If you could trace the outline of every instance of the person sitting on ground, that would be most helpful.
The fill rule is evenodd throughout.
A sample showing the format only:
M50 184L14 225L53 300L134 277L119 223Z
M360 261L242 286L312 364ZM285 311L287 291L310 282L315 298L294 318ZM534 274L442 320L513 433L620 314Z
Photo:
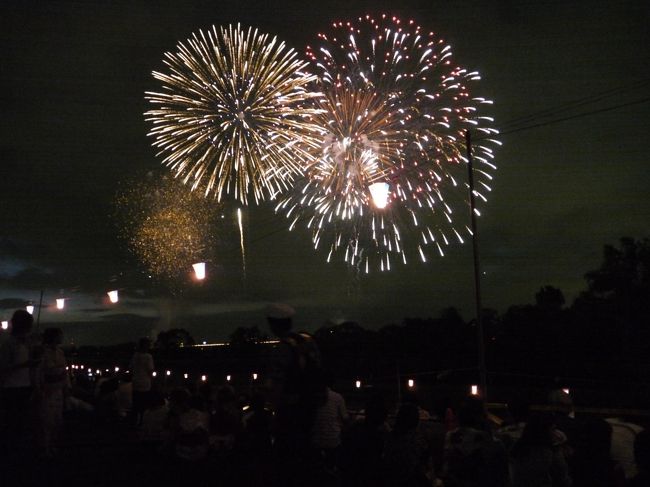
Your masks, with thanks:
M480 397L470 396L464 399L459 408L457 416L458 428L448 432L446 438L442 477L445 487L496 487L507 486L509 481L507 454L502 443L493 437L484 404Z
M616 417L617 418L607 418L606 420L612 428L612 446L611 453L612 459L620 464L624 471L626 479L631 479L636 475L637 471L634 458L634 444L636 436L644 429L641 426L633 423L631 421Z
M325 467L331 472L338 471L338 457L341 444L341 434L343 429L349 421L349 416L343 396L330 388L324 372L320 371L314 379L322 389L322 398L316 410L314 422L311 433L310 445L313 450L322 460Z
M141 425L143 420L143 413L147 409L152 385L152 374L154 370L154 363L153 358L150 352L151 346L151 339L144 337L139 340L137 349L131 360L130 367L132 374L132 401L131 422L132 426L136 427Z
M582 421L574 436L574 452L569 463L570 472L575 487L622 487L625 483L624 471L621 466L611 458L611 442L612 428L605 420L595 417L589 417Z
M167 401L161 391L157 390L152 390L149 402L149 407L144 411L141 426L141 439L148 441L154 442L163 440L165 430L165 426L169 413L169 407Z
M552 414L533 414L526 424L520 437L511 449L510 458L512 487L570 487L572 482L568 472L568 467L563 453L559 447L554 444L554 424Z
M530 401L526 398L522 396L513 396L507 403L508 411L510 415L510 421L504 426L499 429L497 434L505 446L507 451L510 451L514 445L521 437L528 420L530 409Z
M220 455L228 454L233 448L238 437L242 429L242 423L241 412L234 389L231 385L224 385L218 389L216 399L215 408L210 420L211 443Z
M188 391L184 389L177 389L171 392L169 406L170 410L169 423L170 440L173 451L176 457L184 461L193 462L204 460L207 456L209 444L209 419L208 414L191 407L191 397Z
M637 434L634 443L634 457L637 470L638 473L627 483L627 487L650 487L650 430L644 430Z
M381 472L382 459L384 448L390 429L387 422L388 410L384 395L378 391L373 391L366 397L363 418L355 421L343 435L342 440L342 452L340 456L341 468L345 485L351 487L374 487L379 485L382 477Z
M433 477L430 450L425 437L418 432L419 412L417 405L410 403L406 403L401 405L396 417L393 431L388 435L383 457L386 485L397 485L407 487L420 487L431 485Z

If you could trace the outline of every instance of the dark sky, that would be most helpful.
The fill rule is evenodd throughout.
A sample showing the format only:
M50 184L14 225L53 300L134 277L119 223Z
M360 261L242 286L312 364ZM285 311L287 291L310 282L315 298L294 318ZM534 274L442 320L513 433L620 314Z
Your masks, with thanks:
M236 241L227 244L210 271L211 282L198 289L189 288L182 298L164 298L131 276L138 267L117 236L112 206L119 183L158 166L142 113L147 109L143 94L158 87L150 71L163 68L162 55L199 28L238 22L278 35L300 51L331 21L384 12L414 19L452 44L456 62L481 72L481 94L495 101L493 114L503 133L491 198L479 222L485 306L505 310L509 305L529 303L542 284L561 287L570 302L584 286L583 273L599 265L603 244L614 244L622 236L643 237L649 235L650 208L647 146L650 108L650 6L647 1L488 1L322 2L168 1L3 1L0 5L0 97L2 108L0 139L0 318L5 319L22 300L38 300L40 288L46 289L42 323L66 322L66 335L80 343L124 341L175 324L187 325L198 340L225 338L236 325L264 325L262 308L268 301L284 301L296 305L298 326L314 329L329 320L351 319L373 328L411 316L436 316L441 308L456 305L467 319L472 316L473 291L471 245L448 247L446 257L356 279L340 264L325 264L325 255L312 251L307 233L282 231L285 224L267 208L251 209L248 219L246 280L243 276ZM112 309L104 302L105 290L120 286L128 298ZM66 310L56 313L52 307L55 296L70 297ZM238 238L236 232L223 232L230 238Z

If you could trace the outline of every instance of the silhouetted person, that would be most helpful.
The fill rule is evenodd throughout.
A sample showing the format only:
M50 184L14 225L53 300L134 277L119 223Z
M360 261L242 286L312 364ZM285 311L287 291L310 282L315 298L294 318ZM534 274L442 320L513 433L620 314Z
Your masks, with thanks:
M144 411L148 408L151 393L152 381L152 374L154 370L154 363L153 358L150 352L151 344L150 339L145 337L139 340L137 349L132 358L130 366L132 375L132 412L131 421L133 426L139 426L142 424Z
M650 487L650 430L644 430L637 435L634 442L634 456L637 472L636 476L629 481L627 485L629 487Z
M309 450L309 440L318 401L319 384L313 379L320 369L320 354L317 346L312 337L304 333L296 333L292 331L292 318L296 312L290 306L283 304L272 304L267 307L267 320L272 333L278 337L279 342L272 351L269 366L269 393L271 402L275 411L275 422L274 427L275 441L276 469L279 475L277 483L283 486L300 484L300 477L304 468L305 455Z
M510 415L510 422L498 430L498 435L505 447L507 451L510 451L514 445L521 437L529 417L530 401L526 398L522 396L514 396L509 400L507 404Z
M610 425L604 420L600 418L586 418L580 425L575 434L574 453L569 462L571 476L575 487L622 487L625 483L624 471L620 465L611 459L611 438L612 430Z
M62 425L63 417L64 403L70 389L70 382L66 367L66 361L63 351L60 346L63 341L63 331L59 328L47 328L43 333L43 354L37 370L38 407L40 424L39 439L42 452L45 456L53 455L52 442L56 437Z
M329 388L325 373L321 372L313 378L320 386L319 394L320 398L316 408L314 422L311 432L310 445L319 465L323 467L328 473L338 475L338 461L342 431L349 421L349 416L343 396Z
M611 453L612 459L620 464L624 471L626 479L630 479L636 475L637 471L634 459L634 444L636 436L644 429L640 426L620 418L607 418L606 420L612 428L612 444Z
M447 433L442 476L445 487L496 487L507 486L509 479L507 457L505 449L502 443L493 437L487 417L483 401L477 397L471 396L464 399L459 408L457 418L459 427Z
M384 396L378 392L373 392L366 398L363 418L353 423L343 435L340 461L343 474L344 485L351 487L374 487L380 484L382 476L381 468L384 448L389 431L387 422L388 410Z
M11 319L10 337L2 345L0 349L0 375L1 393L5 414L5 429L2 433L2 439L3 447L0 455L6 455L20 450L26 447L27 443L30 407L30 401L33 391L32 369L39 363L32 358L30 335L33 324L33 316L25 310L16 310Z
M521 435L512 448L510 454L510 459L512 479L512 487L571 487L571 480L564 455L560 448L554 444L554 424L552 414L536 414L531 416L525 426Z
M425 437L418 431L419 417L419 410L417 405L410 403L404 403L400 408L397 414L394 427L387 439L383 457L385 477L385 485L390 486L397 485L407 487L422 487L431 485L431 464L430 451Z

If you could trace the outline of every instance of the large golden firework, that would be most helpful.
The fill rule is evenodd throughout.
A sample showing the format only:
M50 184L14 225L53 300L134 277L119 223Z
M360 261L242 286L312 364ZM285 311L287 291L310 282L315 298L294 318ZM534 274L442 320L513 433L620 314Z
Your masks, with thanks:
M176 53L164 54L168 73L154 72L153 76L162 83L163 92L146 92L146 99L156 107L146 112L146 119L153 123L150 133L155 139L153 145L159 148L165 165L193 189L202 186L206 194L213 193L220 202L225 194L232 194L245 205L251 189L256 202L273 196L289 187L294 176L300 173L302 165L312 160L310 149L317 147L318 127L309 119L318 109L306 103L320 95L307 87L316 78L305 71L307 63L298 59L297 53L278 40L251 28L244 30L238 25L196 33L184 43L179 42Z
M356 22L334 22L331 33L319 35L317 46L307 48L307 54L319 78L318 85L324 96L314 101L317 109L313 118L324 130L315 162L306 164L304 177L295 184L293 193L283 196L276 208L291 219L290 229L302 220L311 231L314 246L327 249L328 260L338 253L350 264L366 270L375 265L382 270L390 269L392 259L406 263L412 256L425 262L430 248L441 254L453 237L462 242L461 230L469 221L465 131L471 129L482 136L474 146L475 170L477 183L476 196L483 202L494 167L492 146L498 145L492 119L482 114L482 106L492 102L471 95L469 85L480 79L478 75L452 63L451 48L431 32L426 32L412 21L404 23L395 17L382 16L378 21L367 15ZM390 184L389 205L385 209L373 206L369 187L378 181Z
M155 177L150 174L143 179L133 181L118 193L117 208L120 219L120 230L130 249L147 269L150 274L173 289L186 282L194 263L200 261L213 260L215 247L217 242L217 223L220 217L220 206L196 192L192 192L179 181L169 177Z

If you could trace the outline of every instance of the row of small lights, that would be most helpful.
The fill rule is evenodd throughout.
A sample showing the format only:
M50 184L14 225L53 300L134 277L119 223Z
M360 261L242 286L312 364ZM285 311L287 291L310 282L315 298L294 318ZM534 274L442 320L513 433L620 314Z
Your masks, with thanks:
M82 365L72 364L74 365L67 366L65 370L87 370L89 375L102 375L102 370L97 368L94 374L92 368ZM259 373L252 373L251 377L255 382L259 377ZM203 382L207 381L208 377L205 373L200 376ZM172 370L166 370L164 375L168 377L172 375ZM116 365L113 369L114 372L117 373L122 369ZM190 375L188 372L183 374L184 379L189 379ZM230 374L226 376L226 381L230 382L232 378ZM158 372L153 370L152 377L158 377ZM109 367L103 370L108 373L112 371ZM128 373L131 371L127 370L124 372Z
M479 386L474 384L470 386L470 394L473 396L479 396ZM80 365L73 364L65 369L67 370L71 369L76 370L80 369L83 370L87 367ZM409 389L414 389L416 384L414 379L407 379L407 385ZM356 380L354 385L359 390L363 385L361 380ZM259 373L252 373L251 375L253 382L259 379ZM209 377L205 374L201 374L201 381L206 382ZM563 388L561 389L565 394L570 394L570 388ZM229 374L225 376L227 382L232 381L232 376ZM173 373L169 370L165 370L165 376L169 377ZM189 379L189 373L183 373L183 379ZM114 366L114 372L116 373L120 371L120 367ZM93 375L92 369L88 366L88 375ZM100 369L96 369L96 375L101 375L102 371ZM153 371L152 376L157 378L157 371ZM110 369L106 368L104 372L110 372ZM129 373L128 369L125 373Z
M206 262L200 262L192 265L195 279L201 281L206 278ZM119 300L119 290L112 290L107 292L110 303L116 304ZM65 309L65 302L67 298L56 298L56 309L61 310ZM34 312L35 306L31 304L25 307L26 311L32 315ZM1 330L7 330L9 326L9 321L6 320L1 322Z

